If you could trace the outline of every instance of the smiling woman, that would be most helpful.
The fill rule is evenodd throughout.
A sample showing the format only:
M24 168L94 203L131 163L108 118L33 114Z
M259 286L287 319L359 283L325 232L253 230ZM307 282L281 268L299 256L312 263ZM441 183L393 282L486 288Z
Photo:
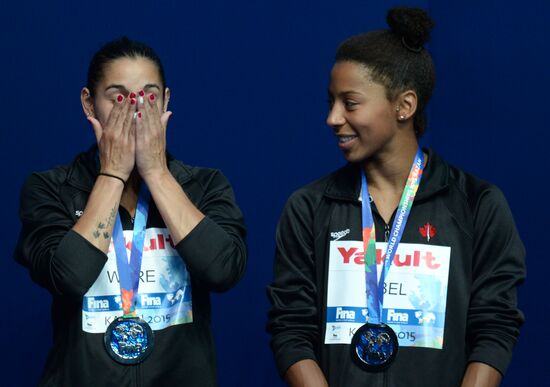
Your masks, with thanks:
M170 385L217 386L214 347L210 326L210 292L227 290L241 278L246 264L245 226L230 185L219 171L185 165L166 153L166 129L171 113L168 109L170 90L166 87L162 64L152 49L139 42L123 38L109 43L99 50L91 61L87 86L82 89L81 99L84 112L94 131L97 142L90 150L77 156L71 164L31 175L23 188L20 209L22 229L15 253L16 259L30 270L33 280L50 291L53 298L54 341L40 384L46 386Z
M327 120L349 165L298 190L288 201L277 228L275 276L267 291L272 304L268 326L279 372L291 386L408 386L496 386L507 369L523 318L516 301L516 287L525 279L524 249L505 199L498 188L449 165L430 149L420 149L418 139L426 129L425 108L434 88L435 72L430 55L425 46L434 23L424 10L412 8L395 8L387 13L388 30L373 31L349 38L339 46L331 75L329 89L330 110Z

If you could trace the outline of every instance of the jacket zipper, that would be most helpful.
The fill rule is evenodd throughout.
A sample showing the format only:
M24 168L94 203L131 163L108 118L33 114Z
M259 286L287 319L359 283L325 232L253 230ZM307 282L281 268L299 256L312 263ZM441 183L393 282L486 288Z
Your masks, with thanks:
M390 233L390 228L389 224L385 224L384 233L384 241L387 242L388 242Z

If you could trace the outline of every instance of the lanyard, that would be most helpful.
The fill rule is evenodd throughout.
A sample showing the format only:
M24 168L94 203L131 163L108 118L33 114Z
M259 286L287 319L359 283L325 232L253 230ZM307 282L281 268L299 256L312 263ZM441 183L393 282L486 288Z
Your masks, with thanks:
M424 167L424 156L422 151L419 147L416 154L401 198L398 206L396 215L391 230L379 282L377 278L376 247L376 239L374 221L371 209L366 177L364 171L362 171L362 189L361 193L362 203L362 233L365 261L365 274L367 305L369 316L369 321L376 324L381 322L381 312L383 304L384 290L384 281L393 261L398 245L402 237L422 175Z
M117 267L120 281L122 307L125 317L135 316L135 301L138 293L139 281L143 252L143 247L144 243L150 198L150 193L145 183L142 183L139 193L134 224L130 258L128 258L121 220L119 213L117 215L113 231L113 242L115 251Z

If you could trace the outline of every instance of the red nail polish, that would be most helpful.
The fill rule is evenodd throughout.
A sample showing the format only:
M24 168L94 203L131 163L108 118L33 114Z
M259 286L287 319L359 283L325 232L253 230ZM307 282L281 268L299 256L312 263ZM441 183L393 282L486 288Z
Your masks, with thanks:
M130 92L129 98L136 98L136 95L133 91L131 94Z
M150 94L149 98L150 98L151 101L154 101L155 99L155 95L154 94Z
M139 117L137 118L141 118L142 117L142 113L140 112L138 112L137 116Z
M136 103L136 99L135 98L131 98L130 103L132 104L130 105L135 105Z
M117 98L117 102L119 102L119 103L123 101L124 97L122 95L118 95Z
M140 90L139 93L139 95L143 97L145 94L143 90Z

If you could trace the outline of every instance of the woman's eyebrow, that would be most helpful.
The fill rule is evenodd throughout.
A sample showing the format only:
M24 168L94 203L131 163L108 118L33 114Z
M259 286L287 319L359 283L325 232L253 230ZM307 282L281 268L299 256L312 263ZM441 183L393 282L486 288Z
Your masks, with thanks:
M347 90L339 93L339 95L343 96L358 95L362 95L362 93L355 91L351 90Z
M146 84L143 88L144 90L148 90L152 88L156 88L160 91L161 89L159 85L155 84Z
M336 95L342 97L344 97L356 95L360 96L363 94L359 92L354 90L342 90L344 91L337 92ZM327 89L328 96L332 98L333 94L330 89Z
M105 88L105 92L112 88L117 89L122 93L128 93L128 91L124 85L116 84L111 84Z
M128 94L129 90L123 85L119 84L111 84L105 88L105 92L107 92L111 89L114 89L118 90L121 94ZM146 84L143 88L143 90L149 90L153 88L157 88L160 92L161 89L159 85L155 84Z

